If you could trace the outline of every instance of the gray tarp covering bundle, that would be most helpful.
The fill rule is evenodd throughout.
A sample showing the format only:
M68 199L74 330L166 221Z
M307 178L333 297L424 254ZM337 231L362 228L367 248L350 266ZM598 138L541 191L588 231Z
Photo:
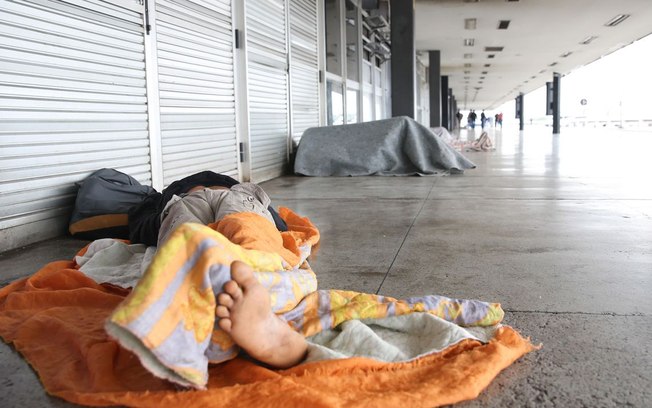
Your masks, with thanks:
M476 168L474 164L446 143L442 138L409 117L398 117L389 119L357 124L311 128L304 132L297 150L294 169L297 174L313 176L418 175L457 173L462 172L466 169Z

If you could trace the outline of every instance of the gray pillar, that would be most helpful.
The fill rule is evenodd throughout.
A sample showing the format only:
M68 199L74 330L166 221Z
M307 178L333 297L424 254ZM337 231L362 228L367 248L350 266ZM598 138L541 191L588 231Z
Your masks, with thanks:
M553 73L552 96L552 100L553 130L553 134L560 134L560 90L561 74L557 73Z
M451 123L451 129L453 130L457 128L458 126L456 115L457 111L457 102L455 96L453 96L451 103L452 110L453 115L451 118L452 122Z
M391 81L392 103L392 116L408 116L416 119L416 57L414 40L415 34L414 25L414 0L390 0L391 15L390 19L391 37Z
M441 68L440 51L429 51L429 88L430 116L430 127L441 127Z
M448 80L448 76L441 76L441 126L448 129L449 127L449 93Z
M448 125L448 130L452 130L454 127L454 117L453 104L454 98L452 90L452 88L448 88L448 121L449 127Z
M516 101L516 118L519 119L519 130L524 130L524 95L521 93L517 96Z

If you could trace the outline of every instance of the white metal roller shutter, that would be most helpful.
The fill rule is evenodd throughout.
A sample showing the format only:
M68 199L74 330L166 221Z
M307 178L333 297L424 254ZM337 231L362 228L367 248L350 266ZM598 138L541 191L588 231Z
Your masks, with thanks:
M305 130L310 127L319 126L319 84L317 14L317 0L290 0L290 41L291 45L290 80L291 97L292 137L297 142Z
M144 183L150 184L149 148L142 15L136 2L115 0L125 7L98 0L77 0L75 4L50 0L1 0L0 5L0 251L61 234L65 231L76 191L74 184L95 170L104 167L112 167L128 173Z
M209 170L238 178L238 145L236 135L236 116L235 109L233 41L231 6L231 0L158 0L156 4L157 46L161 119L163 174L164 185L168 185L175 180L200 171Z
M286 24L286 9L284 0L248 0L245 4L246 33L248 66L247 71L247 80L249 107L251 180L257 182L266 180L282 175L288 157L289 127L287 57Z

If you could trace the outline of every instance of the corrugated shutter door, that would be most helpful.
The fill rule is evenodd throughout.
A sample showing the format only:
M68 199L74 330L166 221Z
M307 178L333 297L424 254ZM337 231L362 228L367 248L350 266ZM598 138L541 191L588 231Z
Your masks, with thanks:
M175 180L203 170L210 170L238 178L238 149L236 135L232 17L230 0L158 0L156 12L159 85L161 117L163 176L166 187Z
M285 0L247 0L245 7L247 50L248 63L247 80L249 102L251 179L258 183L281 175L287 162L289 129L288 122L288 90Z
M0 8L0 251L64 233L76 192L74 184L95 170L104 167L113 167L129 174L146 184L151 184L142 17L141 13L97 0L77 1L77 5L53 0L1 0Z
M298 141L305 130L310 127L319 126L319 86L317 14L317 0L290 0L290 20L291 56L290 72L292 131L293 140Z

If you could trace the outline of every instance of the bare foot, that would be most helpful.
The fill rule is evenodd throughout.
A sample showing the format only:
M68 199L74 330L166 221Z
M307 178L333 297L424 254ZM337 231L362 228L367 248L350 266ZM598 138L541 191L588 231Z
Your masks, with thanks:
M251 267L241 261L234 261L231 266L231 280L224 285L224 291L218 295L216 313L219 318L218 326L232 337L233 341L254 358L262 362L278 368L286 368L296 365L304 359L307 349L306 339L272 313L269 294L266 288L261 285L254 276Z

